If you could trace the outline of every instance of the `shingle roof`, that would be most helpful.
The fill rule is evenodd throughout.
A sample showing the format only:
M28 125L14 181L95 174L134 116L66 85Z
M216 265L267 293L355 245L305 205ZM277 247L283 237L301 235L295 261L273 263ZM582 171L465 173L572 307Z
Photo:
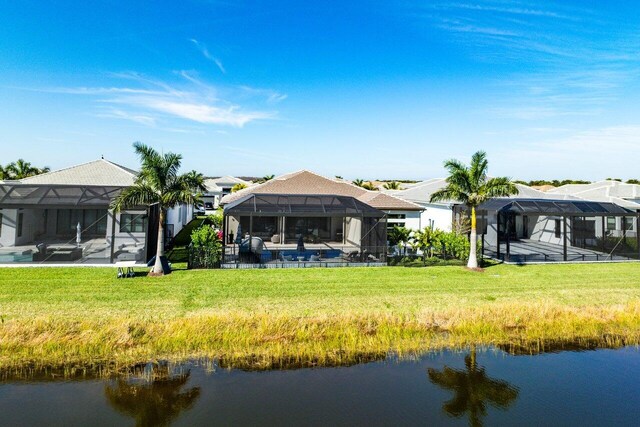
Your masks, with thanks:
M226 196L221 200L221 204L227 204L237 200L249 194L302 194L350 196L366 203L375 208L382 210L423 210L419 205L399 199L393 196L375 191L366 190L346 181L331 179L306 170L302 170L280 176L261 184L246 188L235 193Z
M133 185L137 174L137 172L125 167L103 159L94 161L26 178L15 182L26 184L49 185L71 185L94 186L102 186L125 187Z

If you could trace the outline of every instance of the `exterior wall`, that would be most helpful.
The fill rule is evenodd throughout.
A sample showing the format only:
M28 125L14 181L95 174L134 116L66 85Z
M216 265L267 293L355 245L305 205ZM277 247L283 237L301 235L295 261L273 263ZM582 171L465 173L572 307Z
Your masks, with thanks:
M168 209L166 213L166 225L173 225L173 238L193 217L194 209L193 205L182 204L172 208Z
M0 247L10 247L15 246L16 238L16 229L17 209L3 209L0 211L2 214L2 222L0 232Z
M359 246L361 242L362 234L362 222L360 218L348 217L346 220L346 224L345 243Z
M531 216L529 220L530 238L537 241L559 245L563 245L564 233L563 217L551 216L541 216L537 217ZM561 220L561 234L559 238L555 236L555 220L557 219ZM570 245L571 239L571 222L569 218L567 218L567 237L568 241L567 244Z
M417 230L424 228L421 217L421 211L404 211L390 210L384 212L388 215L387 222L388 227L391 228L394 226L403 226L408 229Z
M435 229L439 229L445 231L451 231L453 220L453 212L452 208L444 205L432 204L422 204L425 210L420 213L420 228L431 227Z

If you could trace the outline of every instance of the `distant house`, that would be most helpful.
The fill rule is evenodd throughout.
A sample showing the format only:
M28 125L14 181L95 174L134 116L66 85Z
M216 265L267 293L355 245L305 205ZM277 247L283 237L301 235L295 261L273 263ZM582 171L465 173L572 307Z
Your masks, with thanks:
M214 211L219 207L220 201L223 197L231 193L231 189L236 185L240 183L249 187L252 183L243 179L229 176L222 176L224 177L210 178L206 179L204 183L207 190L203 195L202 199L204 204L205 213L210 213Z
M107 160L101 159L20 180L0 182L0 262L48 262L109 263L121 260L130 260L145 263L155 252L158 213L154 206L140 206L114 214L109 208L111 201L125 188L134 184L138 172ZM167 211L167 233L169 238L179 231L192 217L192 206L180 206Z
M309 255L323 259L334 258L350 254L361 261L369 259L383 260L386 255L386 230L388 218L398 221L414 216L419 219L421 207L415 204L381 192L366 190L343 180L327 178L309 171L304 170L277 177L264 183L250 187L223 197L221 203L224 208L224 226L227 246L235 250L235 245L249 238L260 239L261 260L276 260L283 252L295 250L303 243ZM284 256L305 256L289 254Z

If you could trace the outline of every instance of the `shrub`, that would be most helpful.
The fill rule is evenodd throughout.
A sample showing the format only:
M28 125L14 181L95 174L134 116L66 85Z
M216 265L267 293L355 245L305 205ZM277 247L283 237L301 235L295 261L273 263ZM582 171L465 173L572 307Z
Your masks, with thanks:
M221 232L209 225L204 225L192 231L191 238L191 244L189 247L189 253L188 268L219 268L222 257L222 249Z

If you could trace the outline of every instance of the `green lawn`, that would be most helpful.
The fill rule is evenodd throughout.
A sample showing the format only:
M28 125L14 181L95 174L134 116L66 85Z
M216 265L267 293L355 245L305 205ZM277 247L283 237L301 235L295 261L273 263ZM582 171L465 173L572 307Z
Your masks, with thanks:
M215 356L239 359L248 357L262 361L283 358L324 361L360 352L417 350L447 345L529 343L583 339L636 343L640 332L640 264L588 264L582 265L494 266L481 273L470 272L460 267L305 269L178 271L161 278L115 279L115 269L93 268L0 268L0 366L27 363L77 363L91 361L129 361L153 357Z

